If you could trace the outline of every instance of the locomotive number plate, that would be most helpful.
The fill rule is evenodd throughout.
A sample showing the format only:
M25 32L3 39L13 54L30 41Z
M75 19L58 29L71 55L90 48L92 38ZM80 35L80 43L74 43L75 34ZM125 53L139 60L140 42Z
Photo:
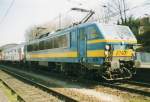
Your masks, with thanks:
M127 51L123 50L125 51L121 50L119 51L117 51L116 55L120 55L124 56L127 55Z
M115 52L114 51L114 56L132 56L132 51L126 50L119 50Z

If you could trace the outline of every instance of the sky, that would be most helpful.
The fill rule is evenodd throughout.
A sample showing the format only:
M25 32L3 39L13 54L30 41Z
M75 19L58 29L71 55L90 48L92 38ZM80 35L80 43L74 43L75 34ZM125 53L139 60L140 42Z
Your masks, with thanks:
M89 9L91 9L99 5L103 5L108 0L14 0L13 4L9 10L8 13L7 11L10 6L13 0L0 0L0 46L11 43L20 43L25 41L25 39L24 35L27 29L34 25L42 24L48 22L52 20L56 17L61 13L64 14L72 7L81 7L79 6ZM139 9L133 10L130 13L136 16L136 17L140 17L144 15L145 14L150 14L150 12L149 8L144 7L146 8L139 7ZM140 5L146 2L146 1L149 2L148 0L127 0L129 6L132 7L137 6L135 5Z

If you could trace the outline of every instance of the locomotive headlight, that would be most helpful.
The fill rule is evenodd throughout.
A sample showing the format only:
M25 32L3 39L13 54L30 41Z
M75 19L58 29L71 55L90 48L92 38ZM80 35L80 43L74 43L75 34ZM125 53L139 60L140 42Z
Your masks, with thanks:
M110 49L110 46L109 45L105 45L105 49L108 50Z
M106 58L107 56L108 58L109 53L110 52L106 51L104 53Z

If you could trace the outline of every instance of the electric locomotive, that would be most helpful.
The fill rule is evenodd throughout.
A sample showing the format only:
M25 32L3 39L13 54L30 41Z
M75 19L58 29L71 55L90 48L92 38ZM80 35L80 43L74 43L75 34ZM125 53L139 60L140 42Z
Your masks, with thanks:
M119 25L113 25L103 24L96 22L92 22L90 23L79 24L53 33L49 33L48 36L28 42L25 46L25 55L26 61L32 64L38 64L41 62L47 62L48 67L49 66L54 66L60 70L64 72L73 73L77 74L85 70L91 73L94 73L102 77L107 80L114 80L131 78L135 73L136 62L135 59L135 52L133 48L134 44L138 43L134 35L129 28L130 27Z

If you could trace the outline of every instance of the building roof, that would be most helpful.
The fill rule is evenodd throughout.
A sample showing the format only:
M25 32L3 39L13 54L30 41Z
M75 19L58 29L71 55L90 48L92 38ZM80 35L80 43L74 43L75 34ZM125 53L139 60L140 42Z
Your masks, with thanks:
M14 47L18 45L19 44L12 43L14 44L7 44L0 47L0 50L7 49L11 47Z

